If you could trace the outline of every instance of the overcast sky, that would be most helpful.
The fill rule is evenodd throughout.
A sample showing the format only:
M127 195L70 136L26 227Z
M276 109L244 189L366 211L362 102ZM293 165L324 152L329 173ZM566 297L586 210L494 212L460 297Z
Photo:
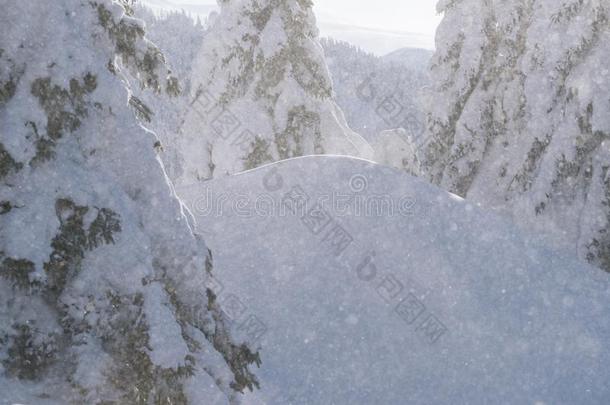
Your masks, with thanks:
M324 11L343 19L355 25L374 28L405 31L433 36L440 19L436 12L436 6L437 0L314 0L316 12Z
M436 14L436 0L314 0L314 6L320 30L321 36L328 36L350 42L368 51L379 55L383 55L404 47L434 49L434 33L442 17ZM150 4L163 5L168 5L172 4L171 8L180 8L185 5L217 5L216 0L141 0Z
M334 16L340 22L344 22L365 27L404 31L433 36L437 25L440 21L440 17L436 13L436 6L437 0L314 0L316 12ZM216 4L216 0L172 0L176 3L205 4Z

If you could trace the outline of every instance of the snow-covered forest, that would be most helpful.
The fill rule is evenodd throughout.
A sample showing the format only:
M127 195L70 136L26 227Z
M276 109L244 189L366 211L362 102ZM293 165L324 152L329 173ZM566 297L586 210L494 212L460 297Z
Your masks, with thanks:
M442 18L435 30L435 50L396 45L413 28L406 24L399 35L378 28L346 23L348 12L332 27L353 43L320 33L321 20L336 18L321 7L341 4L334 0L161 0L0 0L0 404L523 404L610 404L610 0L420 0L412 4ZM372 16L407 0L353 2ZM380 54L362 48L374 39L392 52Z

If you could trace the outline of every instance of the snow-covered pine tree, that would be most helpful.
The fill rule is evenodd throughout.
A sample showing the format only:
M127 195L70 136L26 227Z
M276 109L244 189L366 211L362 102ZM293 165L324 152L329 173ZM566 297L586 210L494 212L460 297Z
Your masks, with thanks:
M199 18L193 18L185 13L173 10L163 15L158 15L144 3L137 3L134 8L134 16L146 23L146 35L163 53L175 76L180 80L181 89L190 93L188 82L192 74L193 63L201 47L205 31Z
M137 3L134 9L134 16L146 22L146 30L147 36L163 53L167 64L178 79L179 83L178 91L171 93L162 93L158 95L140 87L138 77L133 75L127 75L131 84L132 95L131 104L143 124L154 131L159 138L158 151L164 163L167 174L172 180L176 177L175 173L181 154L176 145L176 136L179 132L184 114L189 108L190 101L189 96L192 92L191 78L193 66L196 56L200 49L204 38L205 30L202 25L182 11L169 11L161 15L155 14L153 10L141 3Z
M437 8L445 16L437 32L437 51L433 59L432 75L433 89L430 95L428 123L430 142L422 159L423 165L432 181L453 192L484 204L511 212L521 225L539 230L552 242L571 250L580 257L610 272L610 97L610 49L609 2L605 0L514 0L506 1L484 0L441 0Z
M188 112L179 139L183 159L179 182L186 184L228 173L232 173L259 166L265 163L303 155L330 153L372 157L372 149L359 135L350 130L333 98L331 82L320 43L310 0L220 0L221 13L209 20L210 26L194 70L191 108Z
M173 191L154 147L157 137L139 124L128 105L130 97L124 73L127 69L154 92L175 92L176 83L166 70L161 52L145 38L142 23L128 15L130 8L112 0L0 1L0 193L0 393L8 403L227 403L236 399L237 392L258 383L248 367L260 358L244 344L233 343L213 292L207 288L213 264L205 244L192 233L189 217Z
M404 171L414 176L421 176L420 163L417 156L417 142L413 140L413 135L403 128L398 129L382 131L370 141L375 151L375 162L384 165L396 168Z

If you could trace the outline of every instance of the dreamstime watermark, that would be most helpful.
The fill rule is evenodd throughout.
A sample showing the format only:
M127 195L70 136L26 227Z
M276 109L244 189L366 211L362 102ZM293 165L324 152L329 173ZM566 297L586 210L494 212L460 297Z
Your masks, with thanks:
M198 89L194 95L193 100L190 104L191 110L199 116L203 122L208 123L209 130L214 133L217 137L229 142L231 146L236 146L244 152L248 152L251 146L251 143L255 141L256 136L253 132L246 128L235 114L227 108L222 106L217 97L207 90Z
M422 118L417 116L417 106L412 103L407 104L398 97L394 89L384 89L375 84L377 73L371 73L356 87L356 96L363 102L372 104L376 114L391 128L404 128L411 137L411 141L415 142L418 149L424 148L427 143L425 135L425 128Z
M269 329L266 323L245 304L247 300L228 290L222 282L212 274L213 263L210 251L205 263L206 269L205 275L201 275L201 269L197 266L189 266L179 276L179 284L186 286L193 292L204 292L202 305L186 306L185 311L193 319L206 319L209 315L211 301L215 302L219 311L222 315L224 323L231 328L231 335L245 342L252 347L262 346L263 340Z
M410 277L401 278L389 271L381 271L375 263L377 254L374 250L362 257L362 249L357 248L355 239L344 224L328 211L317 204L308 210L310 197L301 185L286 185L282 176L278 173L277 168L273 168L263 178L263 187L270 193L281 193L282 205L294 215L298 216L304 227L326 247L342 266L354 272L358 279L372 287L383 302L390 306L392 313L428 343L432 345L439 341L449 330L444 323L425 305L424 300L431 294L431 290L422 287L421 283ZM356 195L366 190L368 186L367 177L357 174L350 179L350 188ZM356 267L349 263L354 256L361 257Z
M193 202L191 209L197 216L214 216L218 217L231 213L239 217L249 218L254 217L281 217L297 215L301 217L308 215L324 215L324 212L331 212L338 217L352 216L361 217L387 217L402 216L409 217L414 215L416 203L415 197L405 196L397 199L388 194L378 194L366 192L368 187L367 179L360 175L354 175L349 182L349 187L352 193L343 193L335 191L327 194L323 194L314 199L307 196L302 204L295 201L306 194L300 186L293 187L289 193L280 198L270 193L262 193L252 196L246 194L214 193L208 188L197 198Z
M202 278L196 267L192 266L189 270L182 275L183 279L182 283L189 283L189 287L194 291L203 292L204 298L203 305L192 305L184 308L184 313L194 320L209 318L211 308L209 303L213 302L220 315L225 326L230 327L232 337L247 343L252 348L262 345L263 340L269 329L266 323L245 304L246 300L225 288L224 284L212 274L206 274L206 278Z
M386 303L392 307L392 312L430 344L436 343L448 330L438 317L427 308L423 301L430 295L431 290L423 288L420 283L409 277L402 280L390 271L381 271L375 264L376 251L370 251L355 268L358 279L369 284Z
M234 330L248 341L247 342L253 345L261 344L264 337L268 330L267 325L255 314L249 309L242 299L235 294L226 291L222 282L211 275L206 281L205 286L207 291L213 293L225 318L231 325L235 325Z

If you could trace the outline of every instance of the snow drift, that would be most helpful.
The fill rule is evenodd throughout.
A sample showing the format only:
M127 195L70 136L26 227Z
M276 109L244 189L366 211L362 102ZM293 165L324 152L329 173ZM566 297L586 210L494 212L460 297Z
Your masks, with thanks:
M197 219L196 229L203 234L215 253L215 261L223 270L216 275L215 290L229 312L236 333L260 347L262 364L259 374L262 389L246 398L253 403L282 404L341 403L363 404L434 403L501 403L604 404L610 395L609 378L610 297L608 274L543 247L534 235L523 235L510 221L398 171L353 158L313 156L279 162L246 173L179 190Z

